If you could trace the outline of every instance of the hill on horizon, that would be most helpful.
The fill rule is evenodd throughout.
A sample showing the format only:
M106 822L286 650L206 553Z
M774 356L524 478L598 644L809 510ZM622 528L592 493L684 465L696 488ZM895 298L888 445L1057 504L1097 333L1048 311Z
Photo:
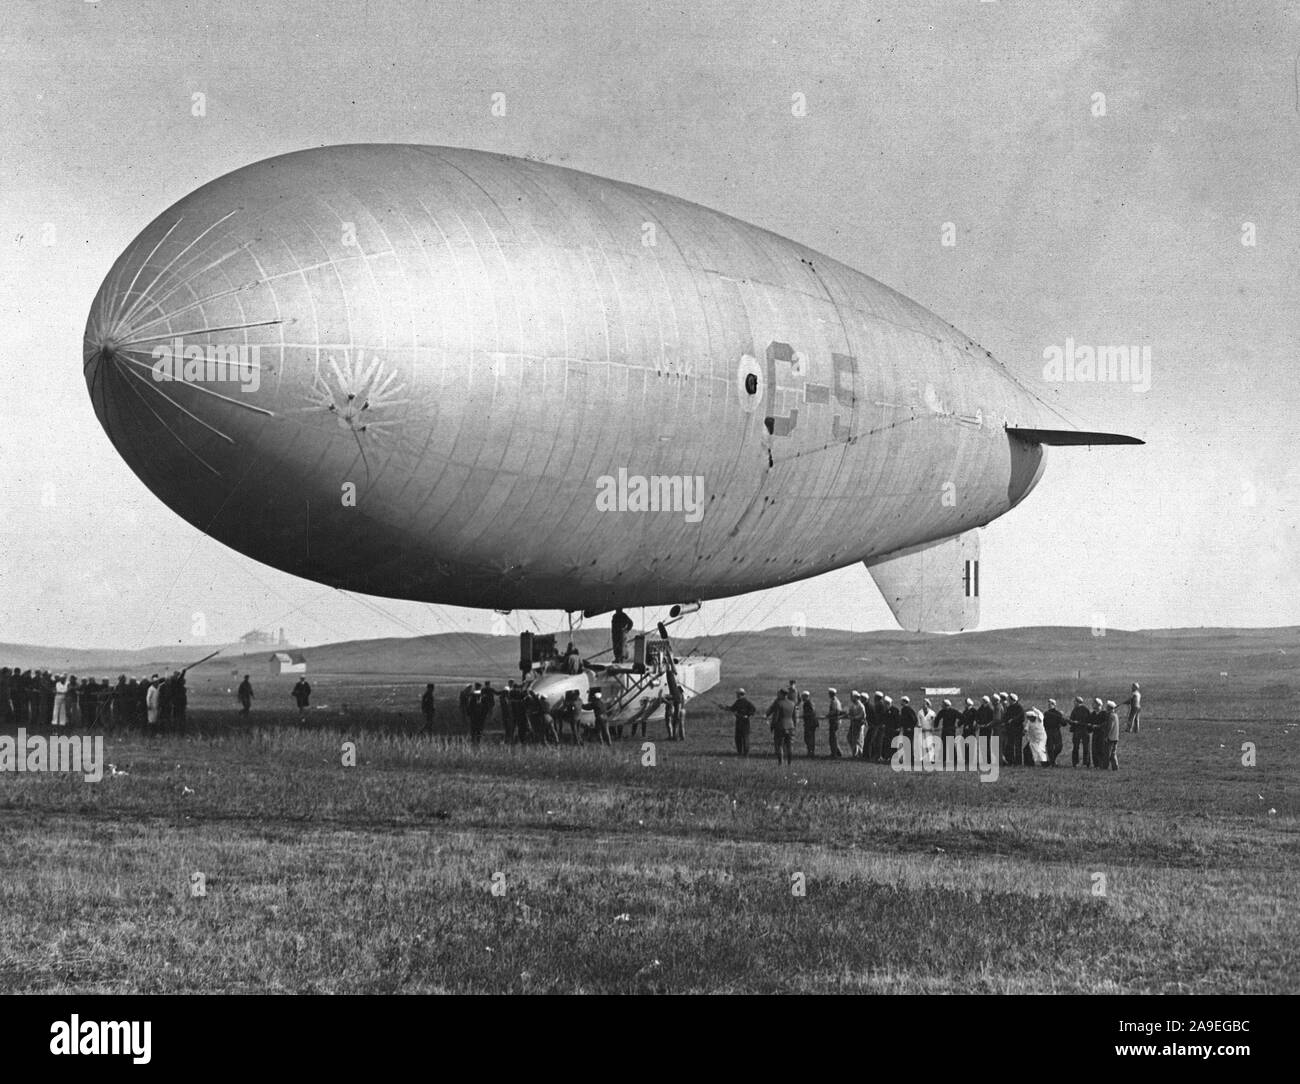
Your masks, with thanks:
M1083 675L1123 675L1126 680L1174 682L1202 688L1229 679L1243 678L1283 696L1300 687L1300 628L1127 630L1109 629L1097 636L1089 628L1039 626L948 635L887 630L859 633L833 629L809 629L797 636L787 627L673 639L679 653L715 654L722 658L724 681L779 675L808 679L863 680L880 684L917 679L938 685L1077 680ZM403 676L417 679L432 674L501 679L517 674L518 642L514 636L456 632L345 641L308 646L231 645L200 670L212 673L242 671L265 676L273 650L288 650L306 655L309 674ZM0 644L0 665L78 673L85 676L138 675L179 668L216 649L217 645L181 644L122 651ZM572 638L585 656L608 660L608 631L601 626L576 631Z

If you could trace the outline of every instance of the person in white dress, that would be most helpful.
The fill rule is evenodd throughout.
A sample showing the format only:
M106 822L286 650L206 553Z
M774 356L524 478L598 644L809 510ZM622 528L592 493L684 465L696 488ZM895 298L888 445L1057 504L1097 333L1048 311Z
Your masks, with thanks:
M65 675L59 675L56 679L53 706L52 725L56 727L67 727L67 710L66 705L69 686Z
M150 726L157 725L159 717L159 704L161 681L154 681L149 684L146 694L147 721Z
M1042 712L1035 707L1026 712L1024 736L1026 752L1030 754L1030 758L1025 762L1029 766L1038 766L1045 765L1047 761L1047 736Z
M938 754L938 744L936 732L936 714L931 705L929 698L923 700L922 708L918 715L918 723L922 736L922 749L925 760L930 763L936 763Z

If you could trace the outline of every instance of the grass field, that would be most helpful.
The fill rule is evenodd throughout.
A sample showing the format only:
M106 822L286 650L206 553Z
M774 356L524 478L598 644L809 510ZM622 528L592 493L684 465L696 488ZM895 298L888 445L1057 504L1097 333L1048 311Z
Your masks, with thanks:
M0 990L30 992L991 991L1300 992L1297 711L1264 674L1244 692L1150 691L1143 734L1120 742L1120 773L1069 768L1043 770L1006 769L990 784L973 775L895 773L885 766L821 758L778 769L759 721L749 760L732 754L729 719L700 704L688 717L688 742L671 744L652 728L657 764L643 767L640 741L584 748L466 748L457 737L418 737L402 684L377 707L316 714L307 728L260 704L250 725L219 705L196 709L187 735L108 735L106 757L120 773L95 784L61 775L0 774ZM338 700L382 681L313 677ZM779 670L724 679L766 689L787 676ZM343 741L356 742L357 765L342 766ZM1257 764L1242 766L1244 741L1255 743ZM193 875L202 873L206 895L194 895ZM1102 684L1119 690L1127 671Z

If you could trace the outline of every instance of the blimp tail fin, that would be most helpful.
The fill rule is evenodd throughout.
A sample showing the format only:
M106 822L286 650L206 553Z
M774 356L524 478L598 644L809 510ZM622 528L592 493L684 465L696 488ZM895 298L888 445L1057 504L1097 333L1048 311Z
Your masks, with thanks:
M867 569L902 628L911 631L950 632L976 628L979 621L979 537L977 531L970 531L949 539L910 550L867 564Z
M1011 435L1028 442L1044 445L1055 446L1128 445L1144 445L1144 441L1138 438L1121 434L1060 429L1025 428L1008 426L1006 431Z

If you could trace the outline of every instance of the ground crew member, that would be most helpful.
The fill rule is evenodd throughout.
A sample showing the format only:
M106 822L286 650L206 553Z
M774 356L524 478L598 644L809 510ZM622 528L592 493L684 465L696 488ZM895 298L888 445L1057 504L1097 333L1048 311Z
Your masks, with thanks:
M1049 767L1055 767L1057 758L1063 749L1062 729L1066 722L1065 716L1057 709L1057 703L1055 699L1048 699L1048 708L1043 720L1046 733L1046 749L1047 763Z
M986 695L981 698L976 717L978 737L983 738L991 737L994 715L994 710L990 696Z
M1008 696L1005 692L999 692L993 696L991 704L992 710L992 717L990 727L990 743L993 738L998 738L997 745L1002 764L1008 763L1004 748L1005 724L1005 714ZM993 755L992 750L993 746L990 744L990 759Z
M612 745L602 694L599 689L592 689L589 694L587 708L593 712L596 729L601 745Z
M838 758L843 757L838 742L838 732L841 718L844 714L842 704L839 699L835 688L829 688L828 693L829 698L827 715L830 758Z
M528 714L526 710L526 701L527 695L522 683L512 683L512 687L509 693L509 706L516 740L521 743L525 743L531 740Z
M481 743L486 717L482 687L481 683L475 682L468 703L468 710L470 725L471 744L476 747Z
M964 738L978 735L979 725L979 713L974 701L969 697L964 700L964 706L961 716L961 736Z
M864 695L864 705L867 710L866 758L870 761L879 761L883 742L883 735L885 719L884 712L883 693L878 690L874 692L870 703Z
M238 688L237 693L237 699L241 706L240 715L247 716L251 709L251 704L254 697L253 690L251 685L250 676L246 674Z
M613 660L616 664L626 661L626 635L635 627L632 619L620 608L614 613L611 623L611 631L613 650Z
M815 735L819 722L810 693L806 690L801 693L800 711L807 754L810 758L815 756Z
M901 715L899 709L894 704L892 697L886 695L883 700L884 708L884 724L882 732L882 759L892 759L894 753L893 742L900 732L901 722Z
M425 722L424 727L425 732L433 733L436 709L434 693L435 687L434 683L428 683L422 696L420 704L423 717Z
M935 720L940 736L946 747L946 738L956 738L962 716L953 706L950 699L944 699ZM972 706L969 698L966 702L968 708Z
M1072 737L1072 767L1078 768L1082 752L1082 763L1085 768L1091 767L1091 747L1090 724L1091 716L1082 696L1075 696L1075 704L1070 716L1070 729Z
M566 672L573 674L577 674L581 672L581 657L578 650L571 640L567 646L564 658L564 664Z
M730 705L722 708L733 714L735 722L734 735L736 752L738 756L747 757L749 753L749 742L751 719L757 710L755 705L747 699L743 688L738 688L736 692L736 700Z
M910 697L905 695L901 699L901 705L899 713L899 719L900 731L905 738L909 746L913 748L914 736L918 723L918 717L910 702Z
M670 693L671 698L669 708L674 741L685 741L685 709L684 705L685 697L679 686L675 693Z
M936 714L933 709L930 700L926 698L918 715L918 726L922 733L922 747L926 759L933 763L936 758Z
M854 689L851 693L851 699L849 711L849 725L848 738L851 756L857 758L862 756L864 751L867 712L862 693Z
M546 697L538 695L537 700L537 732L542 735L546 744L558 745L560 740L555 718L551 712Z
M1107 712L1106 717L1107 765L1111 770L1118 770L1117 750L1120 738L1120 732L1119 721L1115 702L1109 700L1106 705Z
M1018 694L1009 694L1005 706L1003 723L1009 758L1008 762L1013 765L1023 765L1026 727L1026 711L1019 702Z
M1106 747L1108 728L1108 722L1104 701L1096 697L1090 719L1090 727L1092 748L1093 768L1105 770L1108 758Z
M557 711L561 728L567 723L573 744L578 745L582 743L580 724L580 717L581 707L579 689L568 689L565 693L563 701Z
M1129 710L1128 721L1126 728L1126 732L1138 733L1139 729L1141 709L1141 697L1139 684L1135 681L1132 685L1131 697L1122 703L1128 706Z
M780 766L783 757L786 765L792 764L792 745L795 722L795 705L792 699L787 696L787 690L783 689L778 692L777 697L766 713L770 721L776 757Z

